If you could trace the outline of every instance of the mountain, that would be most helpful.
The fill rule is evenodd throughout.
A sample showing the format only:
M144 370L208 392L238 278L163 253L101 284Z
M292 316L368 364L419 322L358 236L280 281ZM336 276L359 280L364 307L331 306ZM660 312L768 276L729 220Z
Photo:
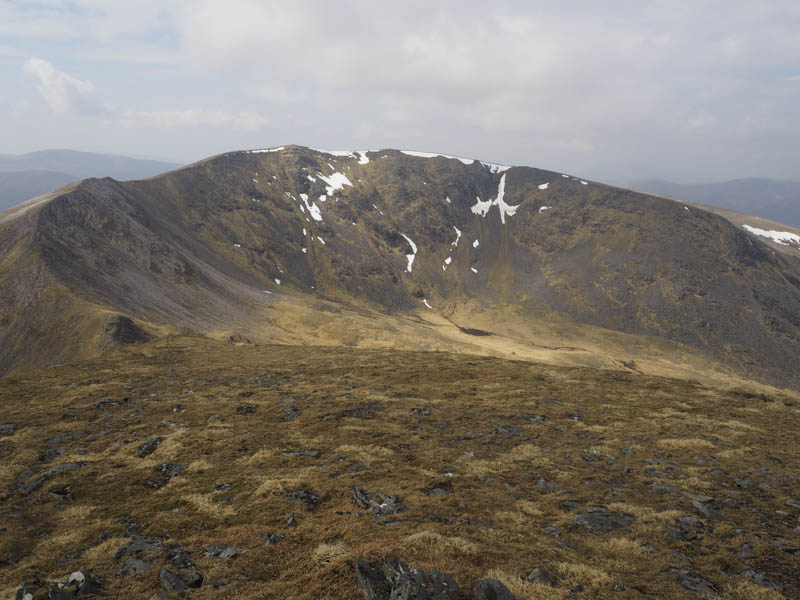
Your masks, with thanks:
M800 182L750 178L719 183L697 184L680 184L655 179L633 182L629 187L690 202L737 211L800 228Z
M90 177L112 177L116 179L125 180L145 178L177 168L182 165L174 163L150 160L136 159L123 156L82 152L70 150L44 150L21 155L0 155L0 212L23 201L57 189L69 183Z
M509 167L472 160L405 151L331 152L288 146L269 150L226 153L151 179L121 183L112 179L89 179L0 215L0 368L7 372L93 356L130 336L197 333L221 339L455 351L731 382L747 379L800 390L800 259L776 250L723 217L666 199L529 167Z

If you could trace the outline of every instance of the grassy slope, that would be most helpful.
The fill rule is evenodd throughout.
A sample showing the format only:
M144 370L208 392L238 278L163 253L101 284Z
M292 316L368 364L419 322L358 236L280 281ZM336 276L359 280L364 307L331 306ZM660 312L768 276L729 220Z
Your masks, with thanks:
M27 496L13 491L1 501L0 595L7 598L24 578L63 576L78 568L89 569L106 579L104 598L145 597L158 590L159 556L151 573L122 580L115 575L121 563L110 556L126 539L131 517L144 535L167 536L183 544L207 576L204 586L188 595L194 598L361 598L351 565L357 556L375 560L393 554L418 567L451 573L465 590L487 575L499 576L523 598L566 598L570 587L583 584L587 597L620 597L610 589L613 581L622 580L629 589L627 597L695 597L677 584L673 567L699 572L718 586L726 598L795 598L800 560L771 542L798 546L797 511L784 503L797 495L798 457L795 446L800 414L797 396L726 391L684 381L581 368L570 368L441 353L279 346L235 346L198 338L169 338L74 365L51 368L0 380L3 420L19 424L17 432L0 438L0 490L11 489L26 475L61 463L82 462L80 469L55 474ZM630 514L637 518L630 528L600 535L575 526L564 500ZM381 519L342 513L358 510L349 499L352 485L399 495L409 512ZM666 527L682 515L696 516L705 524L701 541L671 543ZM156 492L143 485L160 462L189 462L189 470ZM282 492L310 486L325 499L314 512L282 497ZM203 558L202 547L216 542L248 549L248 554L222 561ZM559 577L559 588L540 587L520 579L536 566ZM784 596L755 586L738 574L750 568L783 587ZM718 521L697 513L687 493L714 497L707 505L722 513ZM165 439L152 456L137 458L136 448L152 434ZM276 456L281 450L319 449L320 458ZM57 501L48 490L72 484L72 501ZM284 533L287 538L275 546L263 546L264 532ZM544 424L529 424L519 413L544 414ZM751 543L757 558L739 558L741 544ZM339 414L357 407L366 408L367 419ZM282 412L291 406L300 412L296 421L284 421ZM297 529L284 526L290 511L297 514ZM498 433L501 423L520 427L517 433ZM448 489L449 496L426 495L434 486ZM353 460L365 463L366 471L349 472ZM536 484L540 477L557 485L553 490ZM104 409L94 405L105 398L117 403ZM750 489L736 486L745 476L753 480ZM231 483L230 492L216 492L214 485ZM650 484L670 486L674 491L655 491ZM41 455L53 449L65 452L54 458ZM441 472L448 466L456 471L452 478Z

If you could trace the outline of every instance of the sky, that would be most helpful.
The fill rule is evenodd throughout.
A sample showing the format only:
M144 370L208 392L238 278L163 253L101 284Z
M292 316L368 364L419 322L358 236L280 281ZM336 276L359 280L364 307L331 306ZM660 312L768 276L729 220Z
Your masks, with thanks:
M0 0L0 153L20 153L49 148L64 148L188 162L230 150L296 144L322 148L356 150L391 148L422 150L562 171L613 183L654 177L689 183L758 176L800 181L800 1L678 0L447 1L159 0Z

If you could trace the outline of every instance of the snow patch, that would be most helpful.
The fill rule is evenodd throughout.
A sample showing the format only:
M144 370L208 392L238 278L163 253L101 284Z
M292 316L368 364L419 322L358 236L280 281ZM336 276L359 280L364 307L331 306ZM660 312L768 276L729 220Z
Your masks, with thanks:
M478 270L476 268L472 267L470 269L473 273L477 274L478 272Z
M333 195L333 191L342 190L345 185L352 187L352 184L347 177L347 176L342 173L335 172L327 177L321 174L318 174L319 178L323 180L327 184L326 193L329 196Z
M239 248L242 246L238 243L234 243L234 247Z
M538 212L541 213L553 207L547 206L543 206L539 208Z
M278 152L284 150L284 147L275 147L277 148L251 150L247 153L263 153Z
M432 309L431 305L428 303L427 299L423 299L423 302L426 307L430 309Z
M412 249L412 254L407 254L406 257L408 261L407 272L412 272L412 268L416 255L417 251L417 247L415 243L406 235L401 233L402 237L408 242Z
M356 151L356 152L360 157L358 163L362 165L367 164L369 163L369 159L367 155L367 151Z
M457 234L456 240L452 243L452 246L457 247L459 241L462 233L458 228L454 226L454 228Z
M445 260L445 264L449 265L452 261L452 258L448 256Z
M325 243L324 239L319 236L317 236L317 238L322 245L325 245Z
M477 248L478 247L480 243L478 239L475 239L472 245L473 248Z
M481 201L478 196L476 204L470 208L473 213L482 217L486 216L492 206L496 206L500 212L501 221L504 225L506 215L511 216L515 215L518 205L514 206L506 204L504 200L505 180L505 174L503 174L498 187L497 197L493 200Z
M445 201L449 204L451 204L451 201L449 197L446 197Z
M306 254L307 252L307 248L303 247L305 248L300 249L302 250L302 253Z
M800 235L794 234L790 232L784 232L772 230L764 230L743 224L742 227L751 233L755 235L768 238L779 244L793 246L795 245L800 246Z
M563 177L561 178L569 178L569 175L564 174L560 175Z
M308 180L312 182L315 182L316 180L317 179L310 175L307 175Z
M587 185L589 184L585 181L581 180L580 183L583 185Z
M318 221L322 221L321 211L318 206L314 203L309 204L307 194L301 193L300 196L306 208L311 215L314 220Z
M542 190L546 190L548 188L549 184L549 182L545 183L538 186L538 189Z
M307 235L307 231L304 227L303 229L303 234L304 236Z
M281 280L279 278L275 278L274 280L277 285L281 285Z

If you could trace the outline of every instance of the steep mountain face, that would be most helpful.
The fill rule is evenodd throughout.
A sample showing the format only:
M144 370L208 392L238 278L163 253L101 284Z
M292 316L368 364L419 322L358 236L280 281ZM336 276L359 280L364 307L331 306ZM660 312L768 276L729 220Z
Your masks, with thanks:
M0 216L0 323L0 365L5 371L66 358L94 349L70 337L66 344L55 343L41 314L46 306L55 325L95 344L108 313L120 313L159 327L202 332L243 331L261 339L287 340L292 336L265 317L276 303L328 303L326 310L355 309L417 319L450 314L465 305L476 314L501 307L513 317L520 339L543 322L586 325L680 344L761 381L800 388L800 260L776 252L721 217L665 199L585 181L561 173L391 150L353 153L330 153L292 146L279 149L227 153L153 179L122 183L109 179L87 181L26 211ZM50 347L33 356L22 347L44 338Z

